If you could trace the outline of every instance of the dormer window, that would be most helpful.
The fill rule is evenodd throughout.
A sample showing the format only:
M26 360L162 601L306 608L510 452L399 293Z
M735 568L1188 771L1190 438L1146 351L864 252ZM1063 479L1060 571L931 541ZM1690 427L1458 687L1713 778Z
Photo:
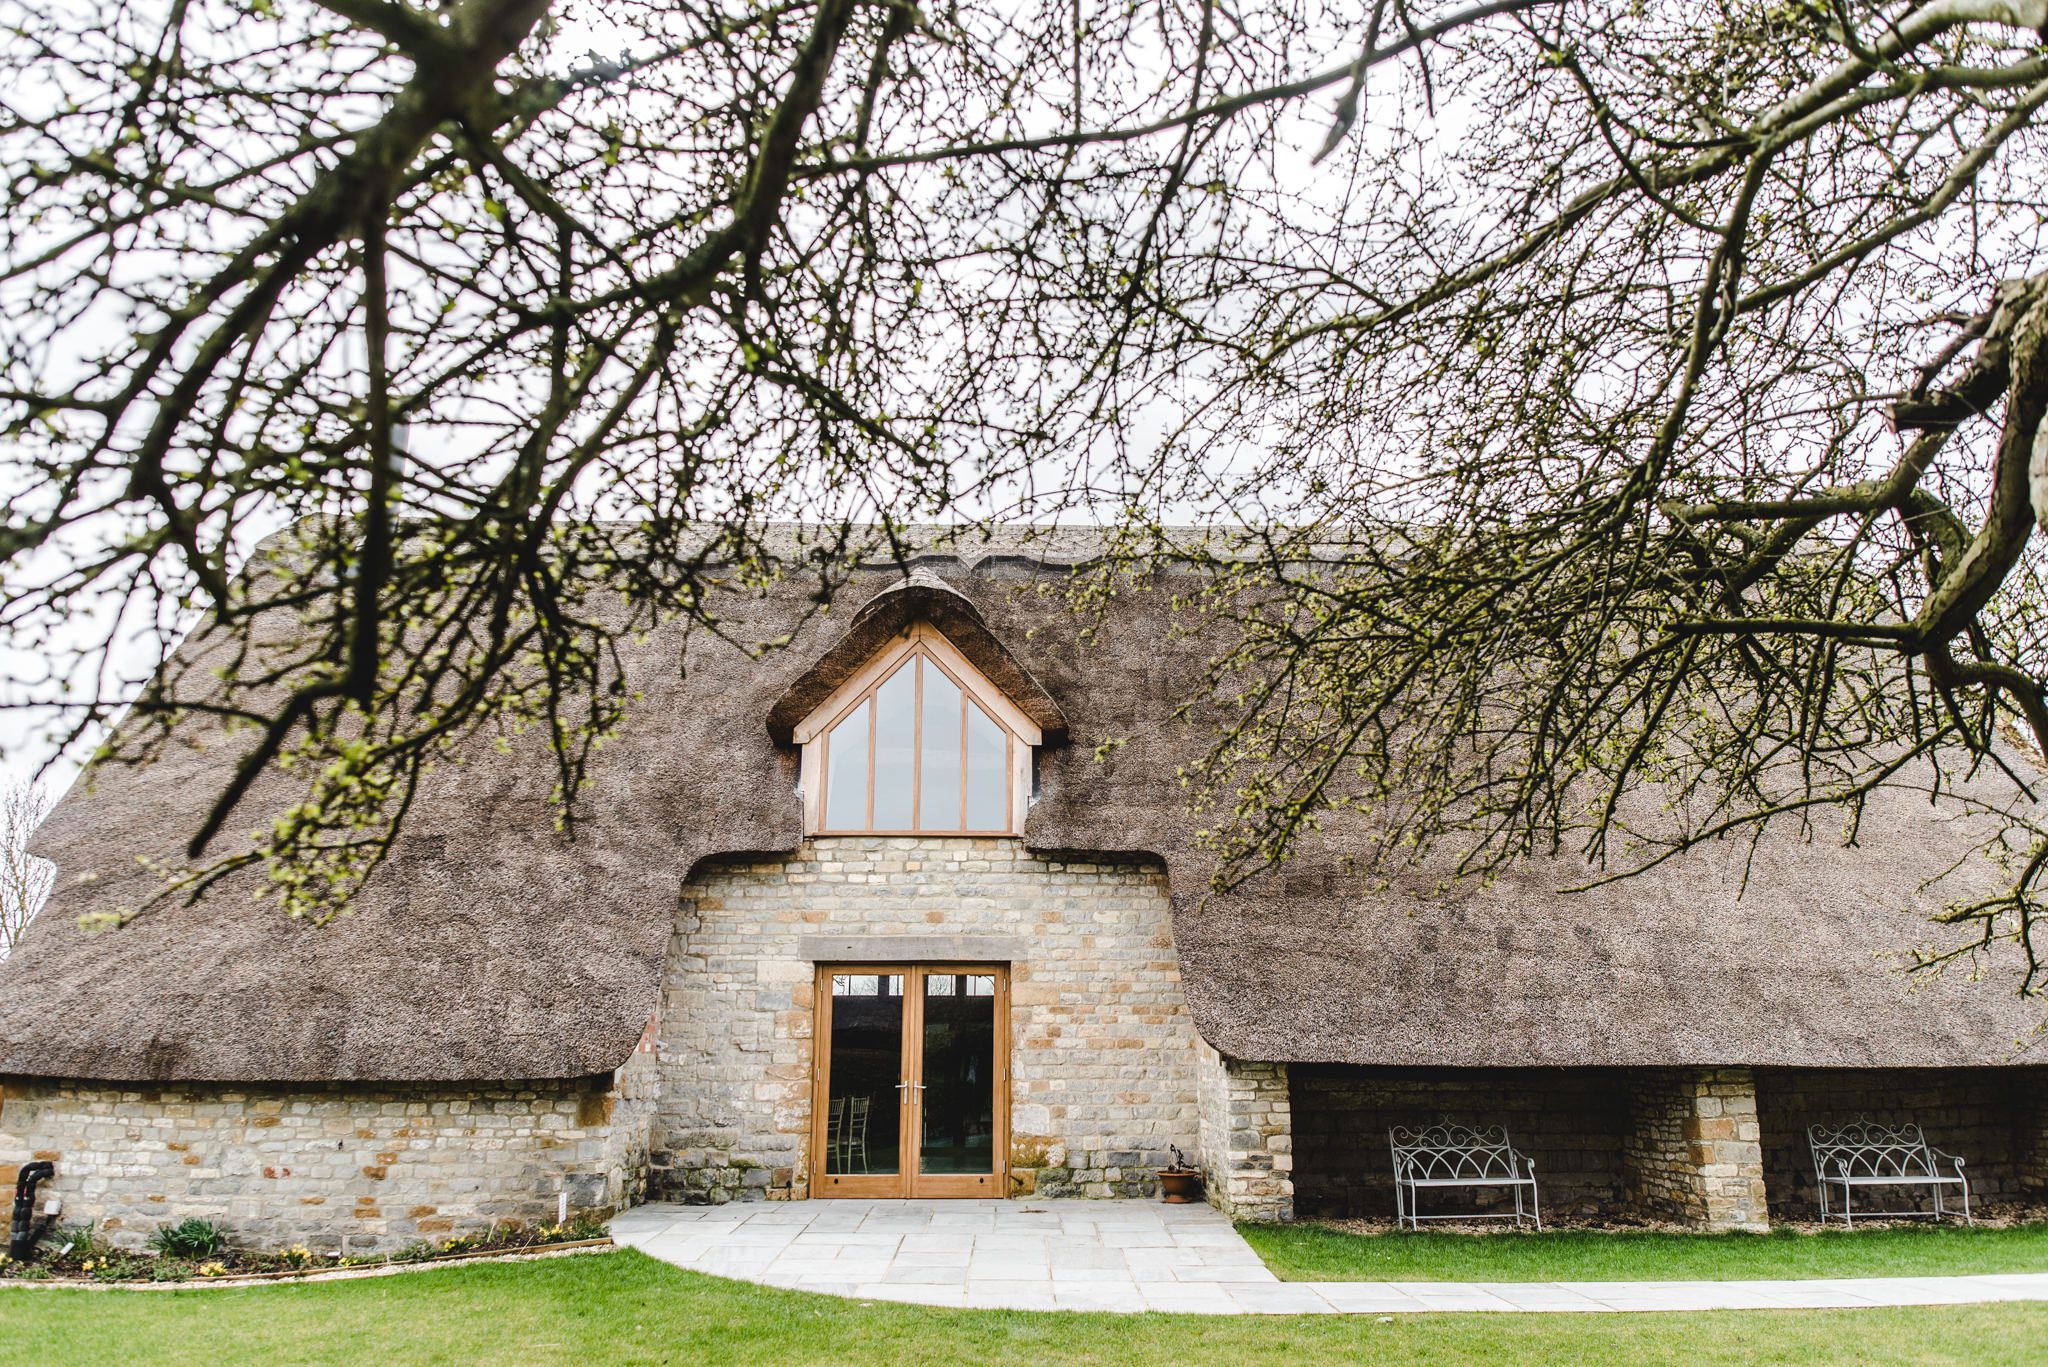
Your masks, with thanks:
M795 739L802 745L806 822L813 834L940 834L1002 836L1020 834L1029 791L1030 755L1041 739L1039 729L935 629L921 623L870 661L796 728Z

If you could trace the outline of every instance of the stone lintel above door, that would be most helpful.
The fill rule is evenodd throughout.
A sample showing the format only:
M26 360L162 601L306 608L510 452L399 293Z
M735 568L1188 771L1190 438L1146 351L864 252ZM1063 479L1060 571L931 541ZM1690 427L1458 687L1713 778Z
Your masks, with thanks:
M799 941L800 958L816 963L1012 963L1025 958L1025 941L1018 937L996 936L914 934L899 933L840 936L806 936Z

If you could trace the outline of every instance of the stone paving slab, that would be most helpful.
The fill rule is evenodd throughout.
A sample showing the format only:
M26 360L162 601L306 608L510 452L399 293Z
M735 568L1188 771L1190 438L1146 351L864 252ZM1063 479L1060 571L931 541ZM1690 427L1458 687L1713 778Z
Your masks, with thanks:
M1463 1283L1447 1282L1281 1282L1220 1213L1206 1206L1125 1201L1039 1200L900 1201L841 1199L696 1207L656 1204L634 1208L612 1221L615 1242L691 1270L819 1294L958 1308L1243 1314L1563 1313L1938 1305L2048 1298L2048 1274L1795 1280Z

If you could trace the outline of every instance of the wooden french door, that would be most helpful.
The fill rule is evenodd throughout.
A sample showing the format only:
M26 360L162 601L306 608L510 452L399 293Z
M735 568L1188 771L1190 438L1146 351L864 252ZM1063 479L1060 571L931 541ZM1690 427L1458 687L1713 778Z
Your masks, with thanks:
M993 965L857 965L821 965L817 977L810 1193L814 1196L929 1197L1004 1195L1007 1189L1008 1115L1008 973Z

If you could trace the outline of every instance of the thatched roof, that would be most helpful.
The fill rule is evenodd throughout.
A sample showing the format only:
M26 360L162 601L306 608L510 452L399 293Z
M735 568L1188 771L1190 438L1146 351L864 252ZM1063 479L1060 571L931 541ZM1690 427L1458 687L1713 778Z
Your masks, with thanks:
M77 930L79 915L139 904L153 885L137 858L172 859L229 766L234 745L195 719L154 764L108 770L61 802L36 847L59 866L54 901L0 973L0 1074L132 1080L472 1080L602 1073L626 1058L656 1002L673 913L690 871L709 857L794 850L802 821L788 727L895 632L916 619L936 623L1049 732L1025 843L1038 850L1152 854L1165 862L1174 895L1176 942L1196 1026L1224 1054L1266 1060L1445 1065L1748 1064L1935 1066L2002 1062L2036 1017L2002 982L1945 980L1916 992L1878 956L1927 937L1922 915L1990 870L1969 865L1941 887L1918 886L1950 863L1966 836L1921 805L1883 805L1864 820L1858 847L1776 840L1758 852L1738 899L1747 847L1715 847L1594 893L1560 894L1587 875L1582 864L1528 865L1487 886L1461 885L1439 899L1425 873L1385 891L1343 873L1341 834L1308 846L1286 869L1230 896L1204 896L1210 870L1175 772L1205 746L1205 732L1172 716L1195 687L1210 646L1171 630L1165 591L1122 594L1093 642L1045 587L1093 550L1091 537L1073 534L1032 543L996 542L863 570L840 601L867 608L806 621L788 647L760 657L680 628L627 644L632 684L643 695L624 734L598 754L574 841L553 833L545 755L481 753L431 774L394 859L343 919L319 928L288 923L245 882L97 936ZM726 603L728 628L744 640L773 641L803 616L807 585ZM283 788L256 792L235 821L254 826ZM1097 743L1126 739L1100 762Z

